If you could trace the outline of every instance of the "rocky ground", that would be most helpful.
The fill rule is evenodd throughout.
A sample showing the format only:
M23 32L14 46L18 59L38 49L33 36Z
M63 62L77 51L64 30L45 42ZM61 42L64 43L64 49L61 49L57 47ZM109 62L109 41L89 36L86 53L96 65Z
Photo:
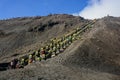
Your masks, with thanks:
M65 15L67 14L59 15L55 14L57 15L51 15L40 17L33 17L17 18L5 20L1 20L0 23L0 55L2 58L0 61L6 58L8 58L15 57L17 54L17 58L20 55L28 53L34 50L36 50L42 46L47 43L47 41L51 39L51 38L60 37L69 32L77 27L87 23L89 21L87 20L86 20L81 17L75 17L71 15Z
M82 36L81 34L81 39L78 40L74 42L62 53L55 57L45 60L47 61L36 62L26 66L24 69L8 70L4 71L0 71L0 80L120 80L120 18L112 17L109 16L98 20L93 26L90 30L86 31ZM55 37L61 36L67 32L65 31L69 31L73 29L74 29L74 25L79 25L86 24L84 23L88 21L81 18L65 15L57 15L58 17L58 21L61 17L60 21L64 20L69 23L70 23L68 19L70 18L73 25L72 26L66 26L69 28L65 28L65 26L59 26L63 24L64 23L58 24L56 25L58 26L52 26L52 28L58 27L57 28L57 29L49 29L45 28L45 31L42 32L36 29L32 30L34 28L29 29L29 30L31 34L28 34L29 36L33 33L38 34L41 34L40 35L36 35L32 40L28 40L27 44L23 45L26 47L19 48L19 46L14 49L21 49L17 51L21 53L22 54L18 53L20 54L16 56L10 56L16 54L14 50L13 54L12 51L8 54L8 53L1 53L0 61L1 63L9 61L13 57L17 57L21 55L24 55L25 52L22 53L22 49L27 51L27 49L26 48L29 48L28 50L30 52L29 50L30 49L33 50L38 48L39 40L43 42L43 46L45 42L41 40L41 39L45 40L50 38ZM5 44L8 45L9 43L8 44L3 41L10 36L6 35L3 37L3 32L1 35L0 43L2 48ZM56 16L42 17L48 19L52 17L52 20L54 20L53 17L57 16L55 15ZM22 36L22 38L19 36L23 41L27 39L29 37L28 36L23 38ZM17 41L15 36L15 41L20 42L18 38ZM14 43L14 39L10 40ZM27 31L24 33L22 34L27 34L27 32ZM13 37L13 34L8 34L11 36L12 35ZM44 37L40 36L44 34ZM39 39L34 38L38 36L38 38ZM20 43L18 44L22 45L24 44ZM58 30L61 32L56 31L54 30ZM20 30L19 34L22 33ZM48 35L50 37L45 37ZM3 31L2 29L3 27L0 28ZM4 35L7 34L6 32ZM11 45L10 48L12 48ZM56 35L54 34L57 33Z

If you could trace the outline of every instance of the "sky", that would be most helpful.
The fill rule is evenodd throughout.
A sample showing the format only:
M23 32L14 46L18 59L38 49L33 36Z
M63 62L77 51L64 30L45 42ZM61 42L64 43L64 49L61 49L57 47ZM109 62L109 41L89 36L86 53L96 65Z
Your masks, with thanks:
M75 16L81 16L87 19L91 19L100 18L105 16L109 14L110 16L114 16L119 17L120 15L120 0L0 0L0 19L5 19L18 17L33 16L45 16L49 14L71 14Z
M73 13L81 11L87 4L87 0L0 0L0 19L15 17L28 16L44 16L50 14L73 14Z

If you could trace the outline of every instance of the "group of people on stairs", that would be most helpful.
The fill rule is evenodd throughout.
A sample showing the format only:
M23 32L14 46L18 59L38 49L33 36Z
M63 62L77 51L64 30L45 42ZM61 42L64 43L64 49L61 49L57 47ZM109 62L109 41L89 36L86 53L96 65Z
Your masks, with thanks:
M45 60L49 58L53 57L64 51L72 42L80 38L80 34L86 30L90 28L92 27L90 26L94 23L93 22L87 25L82 28L78 28L70 33L66 35L65 35L61 38L54 38L50 40L50 43L43 47L38 50L37 50L32 53L28 55L26 55L18 59L14 59L10 62L10 66L8 66L12 69L21 68L25 68L23 67L34 62L39 62L37 61Z

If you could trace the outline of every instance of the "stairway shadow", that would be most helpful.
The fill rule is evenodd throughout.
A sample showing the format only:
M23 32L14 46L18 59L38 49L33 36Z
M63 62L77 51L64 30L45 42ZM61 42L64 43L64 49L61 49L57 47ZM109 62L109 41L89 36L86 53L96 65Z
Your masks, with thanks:
M0 71L6 71L9 67L9 63L0 63Z

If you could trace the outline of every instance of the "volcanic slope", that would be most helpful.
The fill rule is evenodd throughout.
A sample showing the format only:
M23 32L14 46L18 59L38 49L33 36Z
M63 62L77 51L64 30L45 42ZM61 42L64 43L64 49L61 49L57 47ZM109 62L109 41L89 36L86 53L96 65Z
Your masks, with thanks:
M3 80L46 80L120 80L120 18L112 17L108 16L110 17L106 17L99 20L93 25L91 29L85 32L81 37L82 38L72 43L64 52L53 58L48 59L45 61L44 61L33 63L27 66L23 69L9 70L0 72L0 79Z
M38 17L34 17L16 18L4 20L1 20L0 23L0 57L0 62L3 61L7 61L6 58L10 58L9 60L13 57L18 56L16 57L23 55L21 54L25 55L24 54L33 52L34 50L38 50L39 48L45 44L52 38L58 37L62 37L65 34L70 32L71 30L76 29L76 27L80 26L87 23L89 21L87 20L86 20L81 17L75 17L71 15L63 14L60 15L58 14L54 15L42 16L41 17L37 16Z

